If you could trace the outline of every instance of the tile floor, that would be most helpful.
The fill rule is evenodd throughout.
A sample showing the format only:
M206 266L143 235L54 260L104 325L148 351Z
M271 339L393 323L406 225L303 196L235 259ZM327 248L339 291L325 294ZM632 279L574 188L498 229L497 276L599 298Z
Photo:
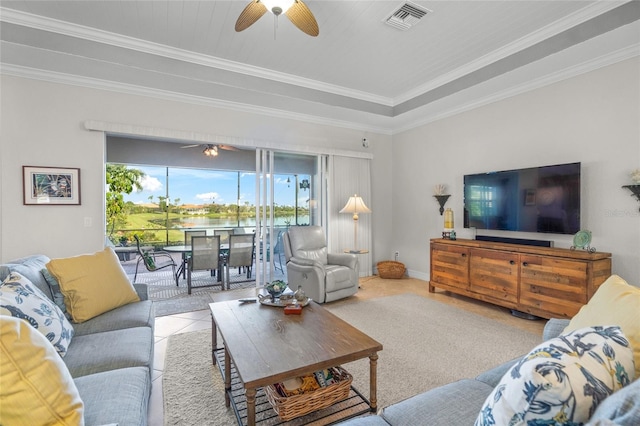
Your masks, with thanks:
M211 316L208 310L197 311L156 318L155 325L154 371L152 377L152 390L149 405L149 426L163 426L164 422L163 407L162 375L167 342L169 336L175 334L206 329L211 329Z
M508 309L499 307L442 291L428 293L428 282L410 278L398 280L383 280L373 276L360 279L361 285L359 292L352 297L363 300L406 293L413 293L449 304L524 330L541 335L546 320L526 320L513 316ZM155 318L155 346L152 391L149 406L149 426L164 426L162 379L162 375L168 337L175 334L211 328L211 318L209 310L204 310ZM255 295L255 289L245 289L219 293L215 300L231 300Z
M164 426L164 411L162 381L162 374L164 365L167 342L169 336L176 334L207 329L211 330L211 315L209 310L195 311L167 316L157 317L155 323L154 370L152 376L152 390L149 404L148 417L148 426ZM232 300L247 297L252 297L256 295L257 289L253 288L228 291L216 293L215 301Z

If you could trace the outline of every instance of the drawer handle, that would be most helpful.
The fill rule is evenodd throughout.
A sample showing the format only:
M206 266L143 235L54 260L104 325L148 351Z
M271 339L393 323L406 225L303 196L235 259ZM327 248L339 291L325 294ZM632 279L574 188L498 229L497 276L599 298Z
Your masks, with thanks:
M509 264L510 262L510 265L514 265L516 262L514 260L510 260Z
M529 262L523 262L523 266L525 266L525 267L530 265L527 263Z
M466 253L462 253L461 255L462 257L466 257Z

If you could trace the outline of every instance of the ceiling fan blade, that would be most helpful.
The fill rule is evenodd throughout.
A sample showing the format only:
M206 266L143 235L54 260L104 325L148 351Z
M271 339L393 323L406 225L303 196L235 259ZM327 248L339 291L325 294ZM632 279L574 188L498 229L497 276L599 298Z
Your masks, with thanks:
M289 8L285 14L294 25L307 34L314 37L319 35L319 28L316 19L308 7L304 4L302 0L295 0L294 4Z
M185 145L179 147L181 148L190 148L202 146L199 144L195 144L193 145Z
M236 146L224 145L219 145L219 148L223 150L234 151L240 151L240 149L235 147Z
M254 0L247 5L238 18L235 25L235 31L238 32L242 31L246 29L257 21L261 17L267 12L267 8L265 7L263 3L258 0Z

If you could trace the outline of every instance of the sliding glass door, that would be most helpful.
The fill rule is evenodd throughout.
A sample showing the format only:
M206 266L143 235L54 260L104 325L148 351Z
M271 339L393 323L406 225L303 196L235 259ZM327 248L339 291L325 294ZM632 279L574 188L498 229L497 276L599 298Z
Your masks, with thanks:
M263 254L257 260L256 268L257 274L257 287L276 279L286 279L286 270L283 245L283 234L292 226L322 225L323 221L322 197L324 182L321 164L325 164L321 156L277 152L258 149L256 153L256 229L259 236L259 253Z
M220 228L256 233L256 274L257 286L277 278L286 280L286 269L281 235L291 226L325 225L326 180L324 174L326 159L322 156L246 148L235 151L222 151L214 158L205 157L199 148L180 149L180 145L174 143L117 137L107 137L107 152L106 235L116 245L135 244L134 235L138 236L144 244L159 247L184 244L184 230L203 229L212 235Z

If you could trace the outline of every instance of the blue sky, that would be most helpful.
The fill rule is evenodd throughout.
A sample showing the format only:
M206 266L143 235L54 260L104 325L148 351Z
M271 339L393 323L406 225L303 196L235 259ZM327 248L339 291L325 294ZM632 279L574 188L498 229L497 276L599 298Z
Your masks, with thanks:
M238 197L237 178L238 172L218 171L182 168L169 168L169 197L172 203L179 197L179 204L208 204L212 202L219 204L226 204L235 203ZM131 166L142 171L147 175L141 181L144 190L125 195L125 201L131 201L135 203L149 203L152 195L154 204L158 202L158 196L166 196L166 190L167 180L165 167ZM275 202L279 205L294 205L295 195L294 175L277 175L275 183ZM251 173L240 172L240 200L241 204L248 201L251 205L255 205L255 174ZM304 207L309 197L309 191L299 190L298 196L299 206ZM308 179L309 175L300 177ZM289 176L290 182L286 181Z

